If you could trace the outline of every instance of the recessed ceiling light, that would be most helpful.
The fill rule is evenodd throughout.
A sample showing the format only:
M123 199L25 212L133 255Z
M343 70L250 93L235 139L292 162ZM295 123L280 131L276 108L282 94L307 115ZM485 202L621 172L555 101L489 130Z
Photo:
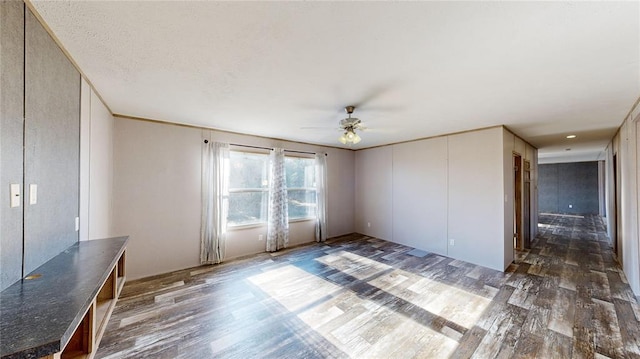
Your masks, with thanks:
M566 138L568 139L572 139L577 137L578 136L571 134L573 135L567 135Z

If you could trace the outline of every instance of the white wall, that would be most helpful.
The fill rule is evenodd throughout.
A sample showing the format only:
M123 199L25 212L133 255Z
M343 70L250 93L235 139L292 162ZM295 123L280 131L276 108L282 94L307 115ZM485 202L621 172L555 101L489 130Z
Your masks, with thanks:
M498 270L505 269L505 248L503 228L504 215L503 146L503 131L502 127L448 136L449 146L449 165L448 196L449 200L448 219L448 236L455 241L455 246L449 246L449 256L469 262Z
M393 233L392 238L396 242L427 251L444 255L448 255L447 234L447 151L447 137L440 137L431 139L395 145L391 147L393 152L392 190L393 206Z
M638 223L637 219L638 215L639 197L638 190L638 154L637 150L640 135L637 131L637 123L640 119L640 115L635 118L635 122L630 118L625 121L620 129L619 135L620 157L621 195L621 232L623 263L623 268L629 282L635 294L640 296L640 243Z
M625 120L616 135L607 147L606 166L606 185L607 223L608 233L613 242L617 237L619 259L622 263L623 270L635 295L640 295L640 230L639 226L640 218L639 208L640 204L640 148L640 106L636 106L632 112ZM614 198L615 194L614 190L613 159L613 154L617 154L617 179L619 194L618 198L619 220L617 227L614 226L615 218Z
M354 151L315 146L244 135L213 131L175 125L126 119L115 117L114 174L114 223L116 234L131 236L127 251L128 278L134 279L199 265L200 205L201 173L200 169L201 145L204 139L256 146L279 147L295 150L327 152L329 180L328 189L328 235L332 237L354 232L354 178L353 173ZM226 259L263 252L266 242L257 240L260 233L266 237L266 225L244 229L236 229L229 232L226 249ZM291 246L314 241L313 221L301 221L290 224Z
M392 191L392 146L386 146L367 150L356 151L355 158L355 230L359 233L378 238L390 240L393 236Z
M499 127L358 151L356 155L356 231L361 233L500 270L506 269L513 259L512 239L513 235L513 188L507 197L508 203L504 203L506 177L513 187L513 175L511 161L515 143L513 135ZM505 134L511 134L509 145L505 145ZM523 143L519 145L525 153L527 146ZM506 229L505 221L511 223L510 229Z
M622 211L621 222L621 231L623 263L623 269L632 288L636 294L640 294L640 273L638 223L636 220L638 215L637 169L638 165L637 152L638 135L636 132L636 124L629 119L623 123L619 133L620 139L620 159L621 165L620 169L621 183L621 207Z
M624 162L622 169L622 206L623 210L622 227L622 233L623 239L627 239L623 242L624 254L624 270L630 284L633 283L632 288L636 294L640 294L640 244L638 216L639 197L637 172L639 167L637 153L638 139L640 135L637 131L637 124L629 119L621 126L620 135L624 137L622 144L622 158ZM636 121L640 120L639 115Z
M355 232L355 197L356 193L355 180L355 169L356 165L355 156L355 152L342 150L333 148L324 148L320 150L328 153L327 163L328 169L328 212L327 216L328 226L328 237L334 237Z
M113 163L114 119L110 112L97 95L92 90L91 95L91 121L90 182L89 221L89 239L107 238L112 236L113 192Z
M113 235L112 227L113 169L113 133L114 119L110 112L83 78L81 83L80 150L80 240L107 238Z
M91 109L91 88L83 77L81 81L80 108L80 179L79 184L80 190L79 216L80 220L79 239L81 241L88 240L89 236L89 200L90 194L89 190L90 176L90 140L91 134L90 129L91 117L90 113Z

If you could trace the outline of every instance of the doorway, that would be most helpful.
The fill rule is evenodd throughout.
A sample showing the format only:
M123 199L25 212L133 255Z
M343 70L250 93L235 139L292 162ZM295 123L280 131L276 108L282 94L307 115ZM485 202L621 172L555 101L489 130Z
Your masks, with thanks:
M518 154L514 153L513 157L514 179L514 248L520 250L524 249L522 231L522 171L522 157Z
M613 211L612 215L613 223L613 230L612 232L613 236L612 240L613 250L616 255L618 261L622 266L622 256L620 252L620 246L619 239L620 241L619 228L620 221L619 219L620 209L619 207L621 202L620 198L618 176L618 169L617 154L613 154L613 158L612 162L613 166Z

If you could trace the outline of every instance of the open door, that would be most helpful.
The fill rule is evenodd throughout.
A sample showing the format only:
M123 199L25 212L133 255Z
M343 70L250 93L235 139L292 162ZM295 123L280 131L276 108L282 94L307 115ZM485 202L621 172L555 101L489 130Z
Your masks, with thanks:
M514 174L514 248L522 250L524 248L522 232L522 195L522 157L518 154L514 154L513 158Z

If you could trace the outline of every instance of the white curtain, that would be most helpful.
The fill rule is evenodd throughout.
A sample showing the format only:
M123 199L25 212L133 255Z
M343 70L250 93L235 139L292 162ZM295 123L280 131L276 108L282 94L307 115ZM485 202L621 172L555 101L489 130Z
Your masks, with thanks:
M324 242L327 238L327 168L326 153L317 153L315 157L316 194L317 220L315 230L315 237L317 242Z
M221 263L224 258L225 247L226 227L228 208L229 166L229 144L216 142L204 141L202 152L202 206L201 229L201 254L200 258L201 264L210 264Z
M287 203L287 193L285 171L285 161L284 150L280 148L275 148L270 155L270 165L268 215L268 228L266 246L267 251L272 252L287 247L289 242L288 208Z

